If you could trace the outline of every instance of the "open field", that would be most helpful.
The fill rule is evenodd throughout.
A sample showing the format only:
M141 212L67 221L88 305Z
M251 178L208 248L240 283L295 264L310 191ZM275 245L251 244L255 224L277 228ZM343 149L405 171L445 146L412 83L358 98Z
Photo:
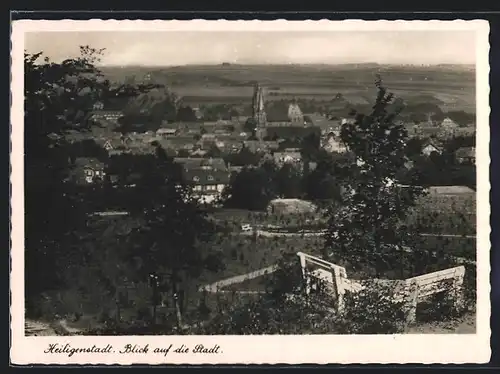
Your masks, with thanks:
M251 100L253 83L257 81L268 89L267 100L291 99L292 97L322 101L330 101L337 93L341 93L351 104L366 103L373 99L375 91L374 82L376 74L380 74L386 86L399 97L408 101L421 102L422 95L430 97L445 110L458 110L475 111L475 74L473 69L462 67L439 66L431 67L414 67L384 66L373 64L359 65L238 65L188 66L157 68L138 67L134 68L105 67L103 73L112 81L122 81L127 77L135 76L139 81L148 72L154 82L165 84L182 97L185 104L196 105L215 103L249 104Z

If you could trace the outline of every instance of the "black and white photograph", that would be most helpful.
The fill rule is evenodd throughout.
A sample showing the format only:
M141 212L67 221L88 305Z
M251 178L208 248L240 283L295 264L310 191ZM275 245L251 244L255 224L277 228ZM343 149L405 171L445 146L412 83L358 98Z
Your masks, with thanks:
M362 362L370 343L383 361L384 351L422 350L434 360L489 359L489 188L488 23L479 21L416 21L343 23L334 21L270 22L179 21L149 22L65 21L20 21L13 52L12 110L17 116L11 125L12 283L12 328L19 354L24 341L40 345L36 360L53 363L63 360L122 360L125 352L138 362L155 361L161 349L147 339L154 335L168 347L192 354L168 359L242 363L272 357L279 362L308 361L306 354L284 351L273 356L263 350L292 338L297 346L317 344L327 363L345 358L328 357L328 340L355 336L348 360ZM234 335L260 346L261 356L229 358ZM93 353L123 353L115 358ZM411 339L418 339L419 348L410 348ZM479 348L474 357L470 343Z

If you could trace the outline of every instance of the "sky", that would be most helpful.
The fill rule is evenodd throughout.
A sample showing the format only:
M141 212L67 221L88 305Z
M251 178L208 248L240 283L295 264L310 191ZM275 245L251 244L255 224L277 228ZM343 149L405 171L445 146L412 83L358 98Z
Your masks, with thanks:
M333 64L356 63L405 64L475 64L475 33L471 31L417 31L369 31L281 32L269 32L239 31L235 32L213 31L167 31L117 32L113 31L95 32L41 32L25 34L25 50L30 53L42 52L56 62L79 55L79 45L89 45L95 48L107 48L101 65L121 65L169 66L188 65L219 64L226 62L240 64Z

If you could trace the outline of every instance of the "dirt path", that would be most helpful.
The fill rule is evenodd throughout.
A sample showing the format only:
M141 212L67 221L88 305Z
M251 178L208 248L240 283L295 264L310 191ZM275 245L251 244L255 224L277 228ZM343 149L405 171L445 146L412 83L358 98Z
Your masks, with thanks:
M291 237L314 236L320 236L325 234L326 230L320 230L313 232L308 231L303 233L299 232L274 231L270 231L258 229L254 231L249 231L241 232L241 235L252 235L256 234L260 236L267 237L273 237L280 236ZM434 237L465 238L472 239L476 238L476 235L445 234L420 233L419 236L428 237Z
M225 287L235 284L244 282L244 281L259 277L276 271L277 267L278 266L275 265L244 274L225 279L208 285L202 286L199 288L199 292L203 292L205 291L213 293L219 292L219 289Z
M471 313L456 321L444 322L430 323L420 324L416 326L410 327L407 331L407 333L412 334L476 334L476 313Z
M25 336L54 336L58 335L54 329L48 323L29 319L25 319Z
M68 325L67 320L64 319L59 321L59 324L65 332L71 335L72 334L78 334L82 332L82 330L77 328L74 328Z

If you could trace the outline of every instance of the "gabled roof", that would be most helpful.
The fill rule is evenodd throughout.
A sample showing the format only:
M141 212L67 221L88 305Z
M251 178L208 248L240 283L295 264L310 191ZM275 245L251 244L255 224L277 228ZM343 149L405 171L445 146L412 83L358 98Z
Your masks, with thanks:
M160 135L163 134L174 134L178 132L179 130L175 128L161 128L156 131L156 134Z
M471 194L475 195L475 191L470 188L466 186L432 186L428 188L429 193L433 195L446 195L467 194Z
M422 149L423 149L428 146L432 146L437 149L440 150L442 149L442 146L435 141L436 140L430 139L426 139L422 144Z
M77 167L87 168L100 169L104 168L104 163L100 161L96 158L86 157L76 157L74 161L74 166Z
M228 170L224 160L221 158L175 158L174 162L182 164L185 169L200 169L203 167L212 167L213 170Z
M215 170L193 169L188 170L183 170L183 176L186 183L198 185L228 184L230 180L230 172L227 170Z
M475 147L461 147L455 151L455 156L458 157L462 157L464 158L469 157L474 158L476 152Z
M183 147L189 144L193 144L193 145L197 142L192 138L194 137L186 136L179 136L168 139L168 143L171 147L176 148Z
M447 117L441 122L441 126L458 126L455 122L448 117Z
M276 134L278 138L287 139L300 138L304 138L311 134L316 134L318 137L321 136L321 129L316 126L278 126L274 127L270 126L266 128L267 136L272 137Z

